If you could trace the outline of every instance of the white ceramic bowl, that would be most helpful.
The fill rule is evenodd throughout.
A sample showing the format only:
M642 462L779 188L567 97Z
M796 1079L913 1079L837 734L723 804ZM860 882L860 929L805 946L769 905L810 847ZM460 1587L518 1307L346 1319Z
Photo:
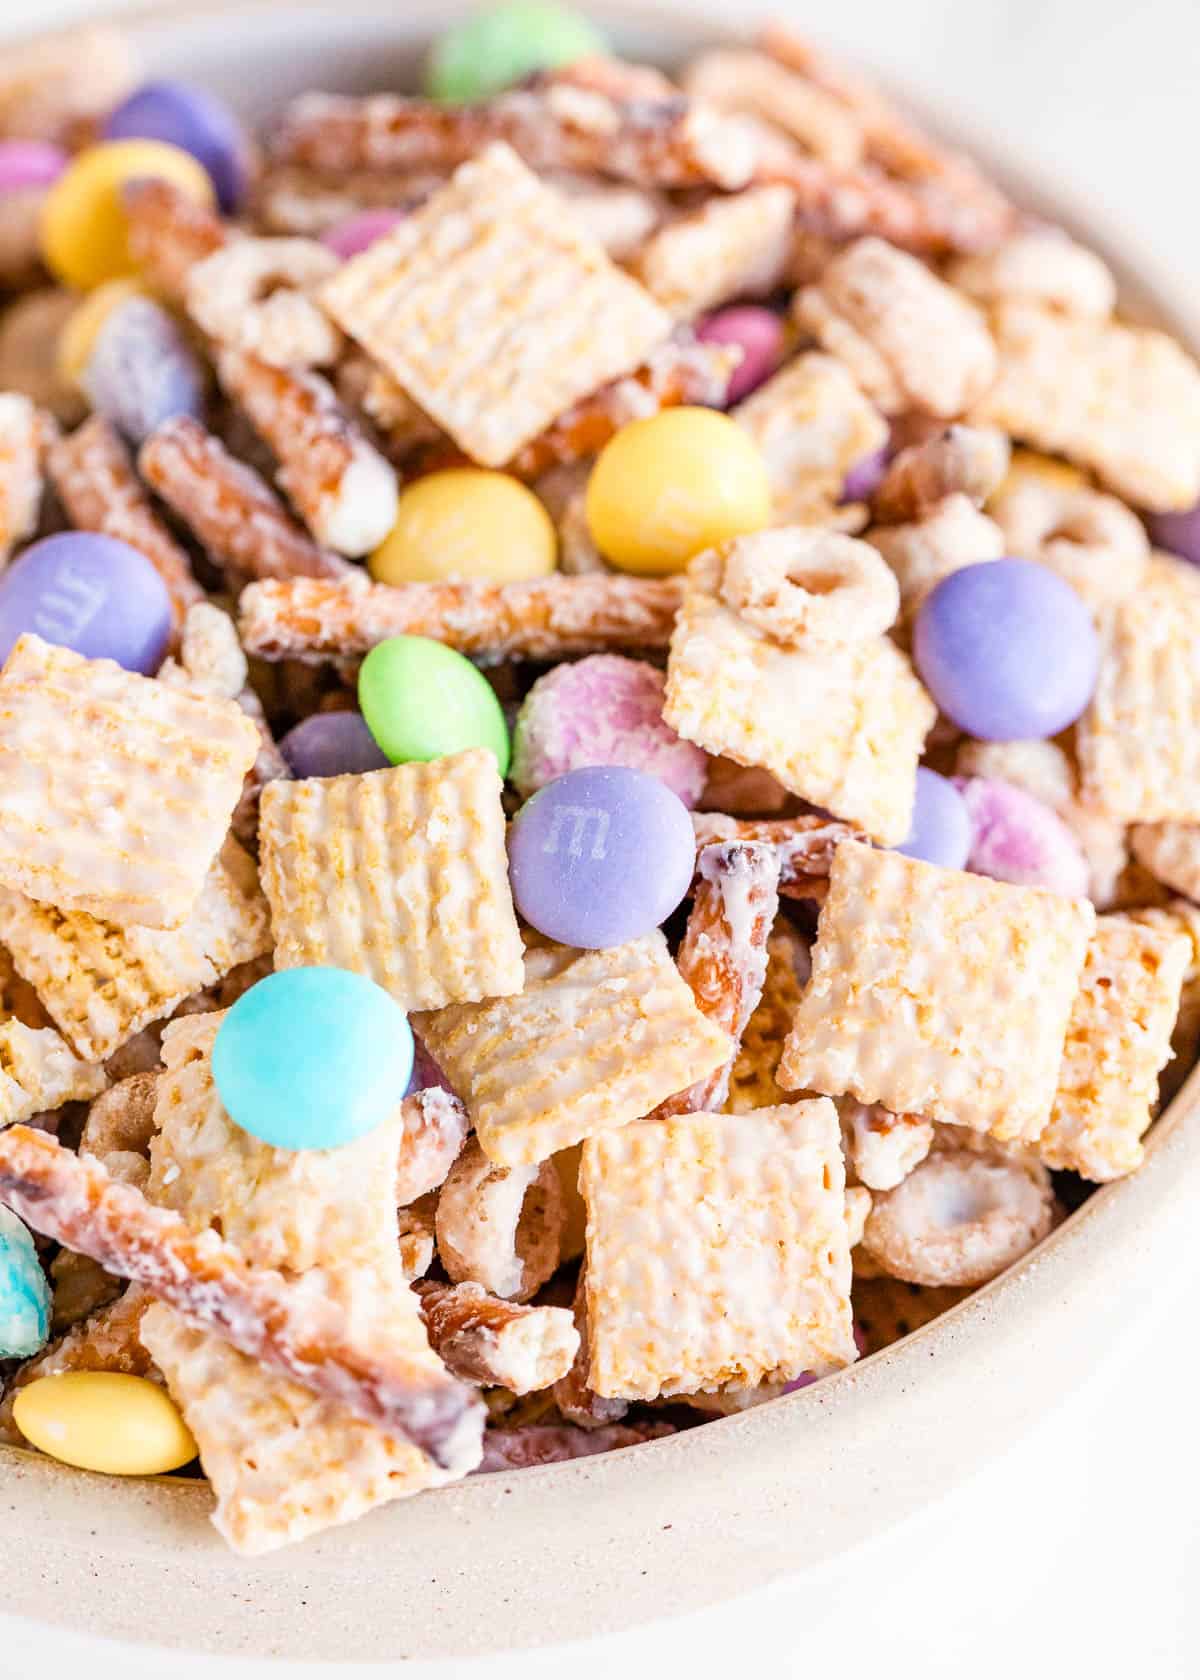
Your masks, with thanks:
M26 1617L119 1639L219 1654L358 1661L482 1652L588 1636L694 1608L837 1557L929 1504L1006 1448L1092 1368L1112 1341L1114 1300L1147 1292L1189 1235L1193 1183L1200 1182L1200 1076L1193 1077L1153 1132L1145 1166L1131 1179L1098 1192L1026 1261L915 1336L816 1386L756 1410L613 1455L510 1475L485 1476L399 1504L258 1562L230 1555L209 1524L206 1487L174 1479L124 1482L65 1469L31 1453L0 1447L0 1605ZM125 17L151 72L183 74L218 88L256 118L308 87L352 90L412 84L419 51L463 0L257 0ZM1115 263L1128 309L1157 318L1196 346L1200 333L1166 282L1121 262L1119 239L1040 184L1032 162L1001 157L992 141L935 112L939 125L984 158L1017 195L1067 223ZM593 5L621 48L665 63L731 31L716 4Z

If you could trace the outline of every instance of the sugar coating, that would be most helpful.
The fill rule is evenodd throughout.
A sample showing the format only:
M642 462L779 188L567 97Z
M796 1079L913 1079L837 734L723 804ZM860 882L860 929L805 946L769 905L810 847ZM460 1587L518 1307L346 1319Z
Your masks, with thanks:
M0 1127L28 1119L36 1113L55 1109L69 1101L92 1099L106 1088L107 1080L102 1068L75 1056L68 1044L51 1028L31 1028L15 1018L0 1021Z
M571 770L587 766L616 765L645 771L660 778L691 809L699 800L706 780L707 754L692 743L681 739L663 720L665 677L655 666L616 655L597 655L559 665L536 681L523 702L515 724L510 780L527 797L547 782Z
M24 1224L6 1207L0 1206L0 1359L30 1357L46 1342L49 1333L51 1302L50 1287L40 1264L32 1236Z
M967 806L971 831L971 845L966 868L976 873L1014 884L1041 887L1070 896L1087 896L1089 884L1088 862L1075 835L1052 808L1018 787L1002 780L982 777L958 778L954 780Z

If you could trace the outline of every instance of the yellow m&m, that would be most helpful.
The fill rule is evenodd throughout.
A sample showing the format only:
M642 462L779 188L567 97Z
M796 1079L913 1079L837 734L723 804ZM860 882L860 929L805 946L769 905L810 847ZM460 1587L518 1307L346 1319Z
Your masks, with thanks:
M754 443L736 422L714 410L682 406L624 426L600 452L586 491L586 516L592 538L605 557L622 571L659 576L682 570L696 554L725 540L763 528L771 518L771 493L766 466Z
M15 1393L12 1415L23 1437L44 1453L74 1467L108 1474L132 1476L160 1474L182 1467L197 1455L196 1444L177 1407L163 1388L145 1378L118 1373L77 1371L39 1378Z
M42 255L49 269L62 283L79 290L89 290L109 280L136 273L137 265L128 249L127 218L121 200L122 187L135 179L151 177L164 179L202 205L211 206L215 198L209 174L195 158L175 146L152 140L122 140L100 143L79 153L49 190L42 209L40 228Z
M422 581L483 580L510 582L546 576L556 568L557 532L544 506L524 484L506 473L478 468L451 468L422 477L401 491L394 528L367 562L371 576L382 583L399 584Z

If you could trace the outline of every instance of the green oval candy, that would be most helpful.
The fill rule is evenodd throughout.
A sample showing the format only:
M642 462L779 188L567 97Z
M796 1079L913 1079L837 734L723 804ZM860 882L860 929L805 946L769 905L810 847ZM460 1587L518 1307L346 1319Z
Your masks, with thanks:
M510 755L509 733L499 700L484 676L463 655L435 640L416 636L396 636L380 643L368 653L359 671L358 696L361 712L381 751L395 764L413 761L427 761L475 747L486 747L494 753L502 776L507 773Z
M603 37L588 20L550 0L509 0L473 15L441 36L432 48L425 66L426 89L433 98L458 102L487 98L538 70L552 68L607 51Z

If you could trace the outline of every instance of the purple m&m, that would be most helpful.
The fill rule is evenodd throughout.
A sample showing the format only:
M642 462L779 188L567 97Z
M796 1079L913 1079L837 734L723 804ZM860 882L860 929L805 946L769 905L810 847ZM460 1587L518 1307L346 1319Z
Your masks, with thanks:
M886 445L862 457L851 466L844 479L840 498L843 504L870 500L882 484L889 465L889 451Z
M230 109L206 89L184 81L164 80L143 84L112 111L105 124L102 137L107 140L146 139L168 142L196 158L210 175L222 212L228 214L236 210L246 190L249 152L245 133Z
M47 142L32 140L0 140L0 194L33 188L47 187L56 181L67 165L68 155L59 147Z
M983 740L1044 739L1073 724L1085 709L1094 691L1100 658L1099 640L1087 609L1078 594L1056 573L1036 562L1008 558L965 566L942 580L923 602L914 627L913 652L919 674L942 711L962 730Z
M696 326L696 337L700 342L733 345L742 350L743 358L730 380L726 401L730 405L739 401L764 382L778 367L783 359L786 331L783 320L772 311L761 306L743 305L718 310Z
M406 212L396 208L376 208L358 211L321 234L321 241L343 261L347 261L363 252L391 231L405 218Z
M913 817L908 836L896 849L904 855L955 870L964 870L971 849L972 825L967 806L960 792L948 779L923 766L917 769Z
M1200 565L1200 502L1184 511L1153 514L1147 521L1152 544L1196 565Z
M171 603L164 583L147 558L123 541L91 533L69 532L47 538L27 549L0 579L0 662L6 658L17 640L26 631L90 658L109 658L131 671L150 676L159 668L168 647L172 618Z
M174 317L148 297L132 296L108 313L98 330L80 382L93 408L110 420L135 444L140 445L161 423L180 415L201 418L204 399L204 376L199 363Z
M694 869L695 847L693 825L683 803L659 778L631 768L606 766L576 769L545 785L526 802L513 821L509 839L510 871L515 902L524 919L538 931L566 945L585 948L612 947L650 932L671 914L688 890Z
M344 710L313 714L291 729L279 743L280 751L297 779L355 774L389 767L391 762L378 746L361 714L356 711Z

